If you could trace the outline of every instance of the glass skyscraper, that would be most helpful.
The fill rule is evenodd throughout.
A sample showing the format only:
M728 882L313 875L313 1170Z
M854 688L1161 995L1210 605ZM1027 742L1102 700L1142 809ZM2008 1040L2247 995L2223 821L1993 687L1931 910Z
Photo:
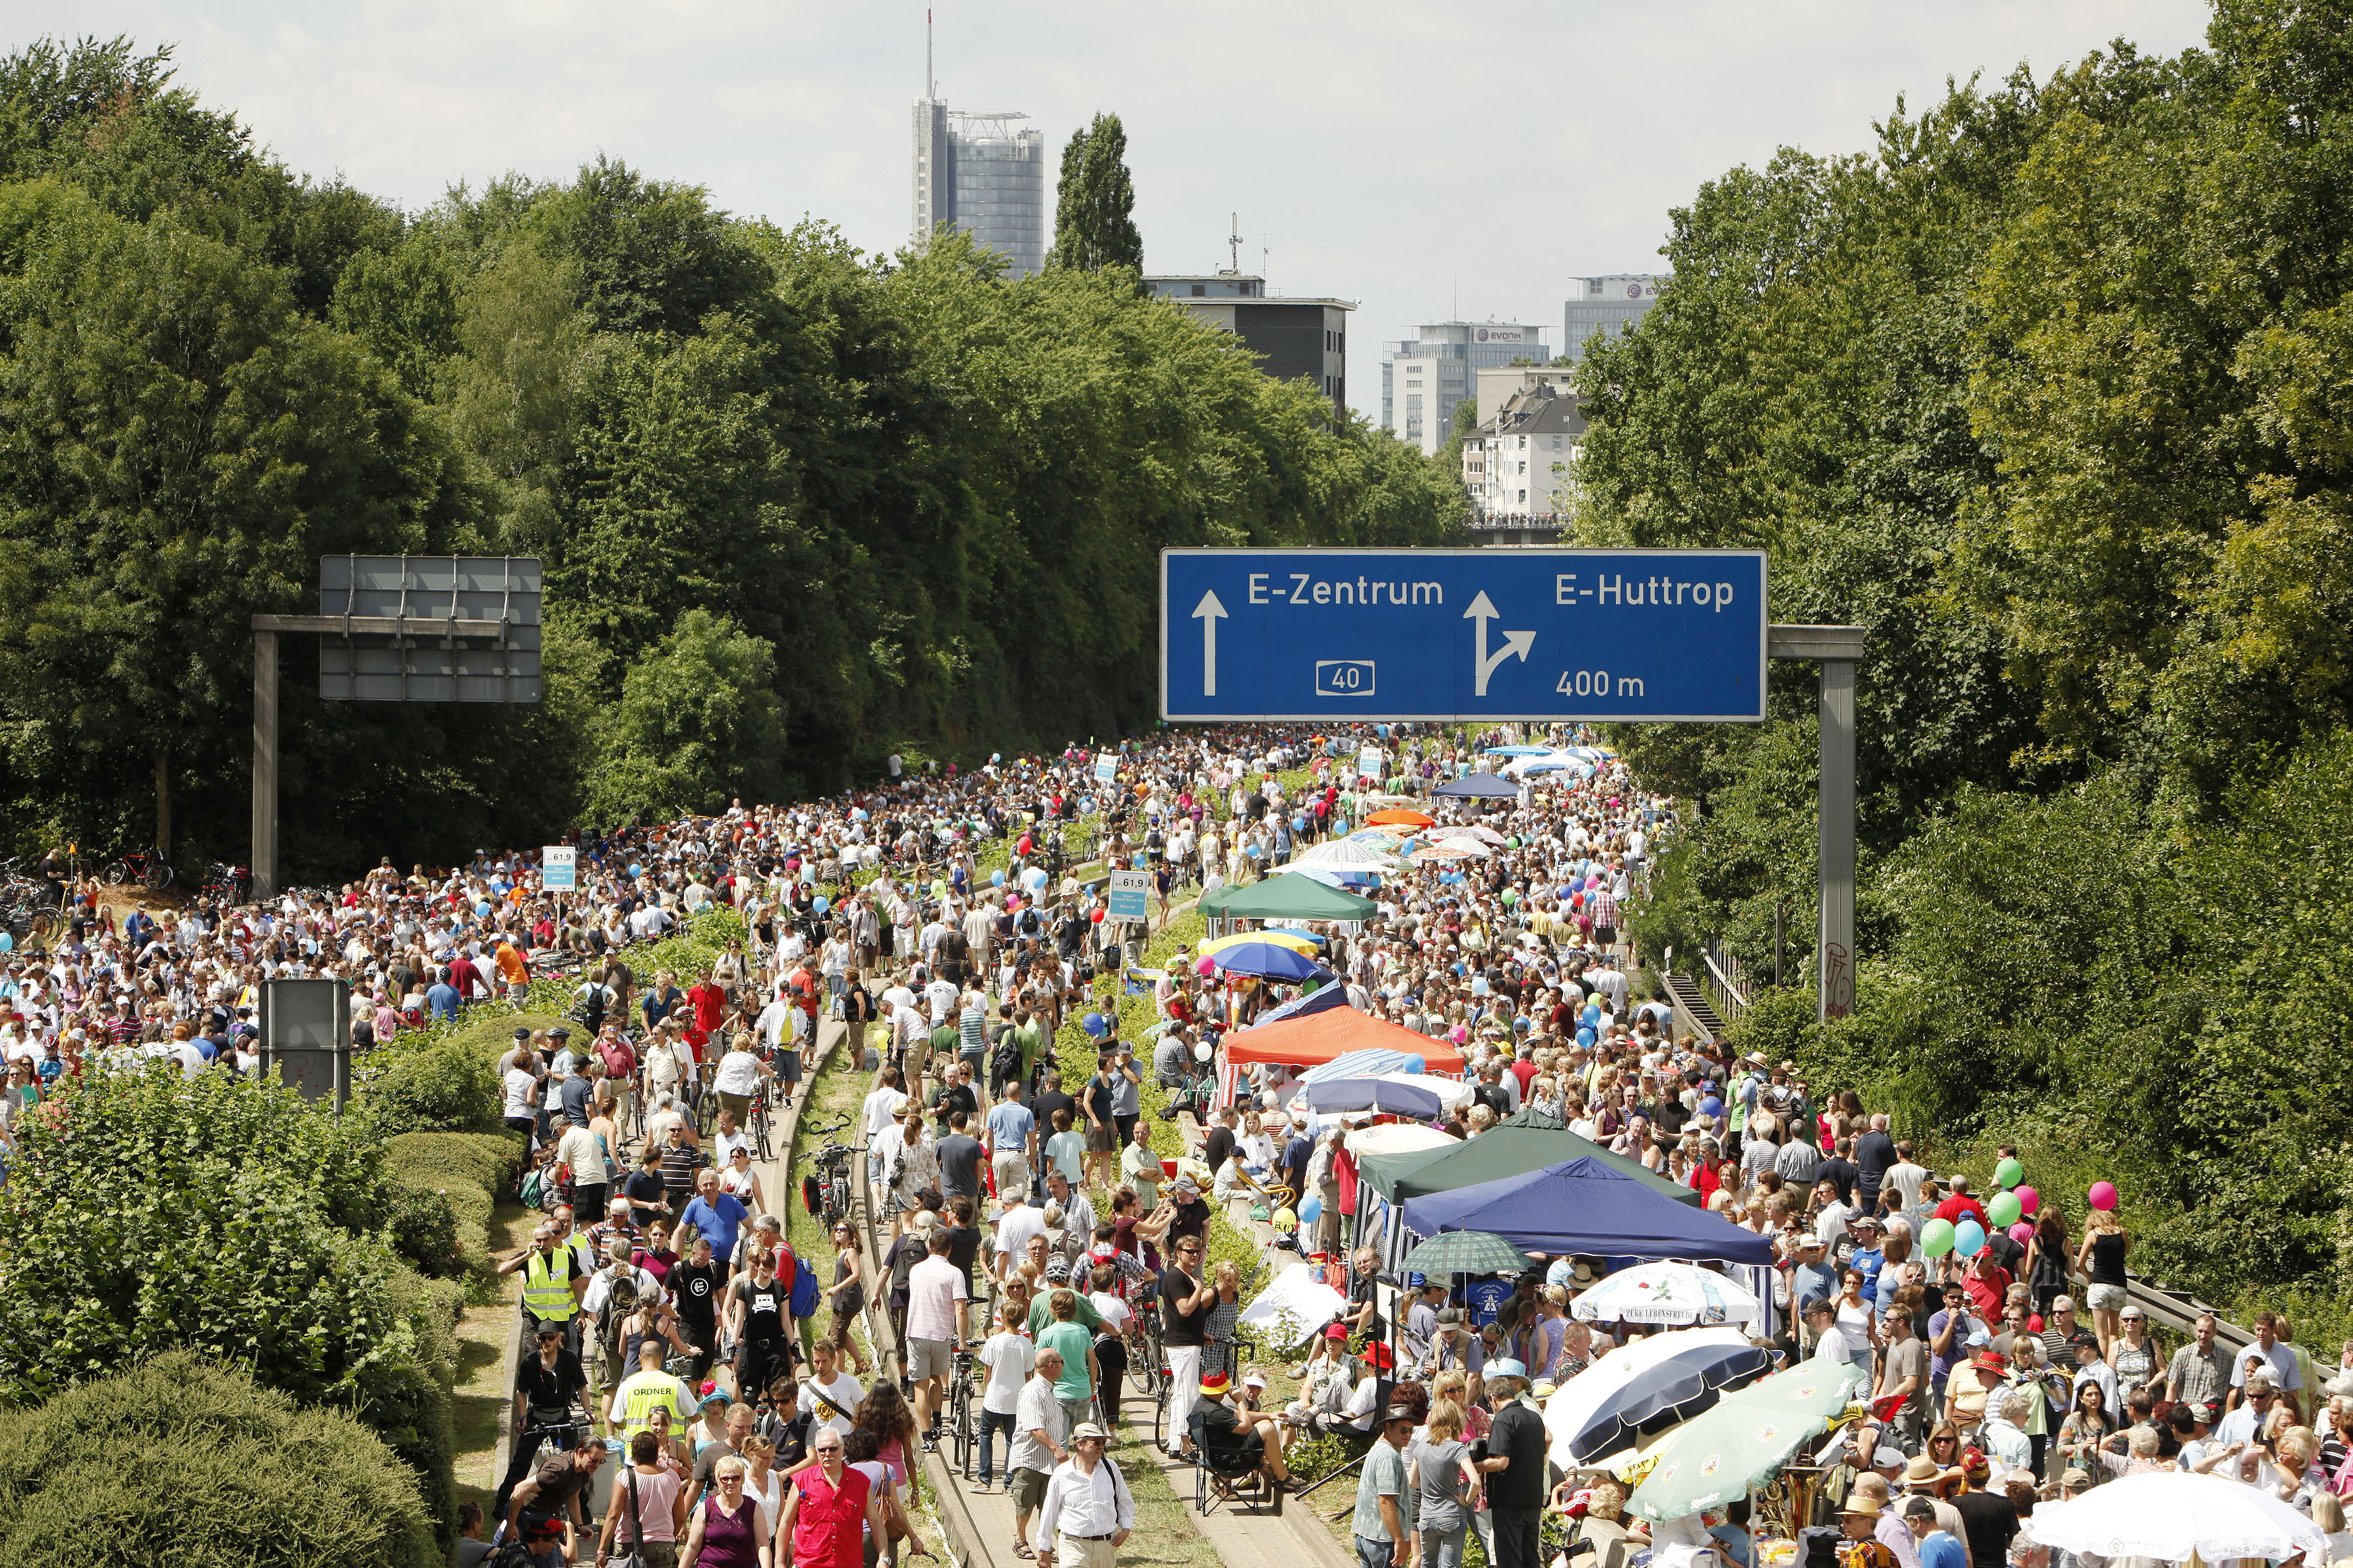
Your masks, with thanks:
M960 113L929 99L916 101L913 110L913 237L918 247L925 244L942 223L972 234L978 243L1008 258L1010 277L1028 277L1042 270L1048 244L1044 140L1040 131L1016 127L1023 115Z

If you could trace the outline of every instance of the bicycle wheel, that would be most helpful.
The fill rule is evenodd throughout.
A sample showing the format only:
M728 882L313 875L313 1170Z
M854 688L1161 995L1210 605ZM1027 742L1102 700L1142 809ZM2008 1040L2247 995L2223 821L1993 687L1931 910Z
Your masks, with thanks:
M1171 1390L1171 1380L1163 1378L1155 1400L1154 1428L1154 1440L1156 1447L1166 1447L1169 1397Z
M108 863L102 870L101 879L107 886L119 887L128 884L132 876L131 868L125 860L116 860Z
M170 888L174 875L172 866L166 861L156 859L151 861L145 870L142 879L145 886L152 892L159 892Z
M969 1373L958 1376L951 1394L954 1461L955 1468L968 1480L972 1476L975 1442L971 1407Z

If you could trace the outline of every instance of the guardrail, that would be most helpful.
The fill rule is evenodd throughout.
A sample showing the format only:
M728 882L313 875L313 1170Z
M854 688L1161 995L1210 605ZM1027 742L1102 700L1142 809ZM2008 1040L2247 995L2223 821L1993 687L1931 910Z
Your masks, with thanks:
M1703 946L1702 957L1706 977L1703 984L1717 1014L1726 1026L1736 1023L1750 1004L1743 987L1737 959L1712 939Z

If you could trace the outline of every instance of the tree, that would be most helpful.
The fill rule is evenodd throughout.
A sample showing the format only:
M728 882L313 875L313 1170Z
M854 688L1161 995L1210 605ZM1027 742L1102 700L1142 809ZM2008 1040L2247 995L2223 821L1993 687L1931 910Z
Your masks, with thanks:
M42 1405L0 1411L0 1560L20 1563L72 1562L98 1568L138 1568L163 1561L191 1568L308 1568L330 1562L431 1568L448 1559L428 1521L417 1480L381 1439L345 1411L305 1408L237 1368L185 1352L156 1355L72 1389Z
M657 820L722 811L732 795L752 800L776 799L784 774L786 734L780 704L773 689L776 676L774 647L705 609L688 610L651 655L630 668L590 785L589 810L595 819L610 823L641 814Z
M129 759L152 784L153 844L170 852L175 782L185 769L240 743L248 721L249 613L294 606L311 595L317 555L346 550L446 548L466 496L437 427L418 421L408 400L349 340L299 315L283 274L162 214L139 223L114 216L79 193L47 183L0 187L0 270L11 278L0 309L0 421L18 435L0 455L0 708L18 774L69 795L96 773L120 790Z
M1048 267L1087 271L1117 265L1141 274L1143 258L1140 237L1132 219L1135 193L1124 161L1125 136L1118 115L1097 114L1089 128L1074 132L1063 153L1057 194L1055 241L1047 259Z

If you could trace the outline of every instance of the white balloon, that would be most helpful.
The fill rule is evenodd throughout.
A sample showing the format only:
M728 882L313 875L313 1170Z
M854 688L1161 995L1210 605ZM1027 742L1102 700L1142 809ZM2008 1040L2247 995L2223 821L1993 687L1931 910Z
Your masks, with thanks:
M1194 1053L1197 1061L1207 1064L1212 1060L1214 1053L1212 1047L1205 1042L1196 1046Z

